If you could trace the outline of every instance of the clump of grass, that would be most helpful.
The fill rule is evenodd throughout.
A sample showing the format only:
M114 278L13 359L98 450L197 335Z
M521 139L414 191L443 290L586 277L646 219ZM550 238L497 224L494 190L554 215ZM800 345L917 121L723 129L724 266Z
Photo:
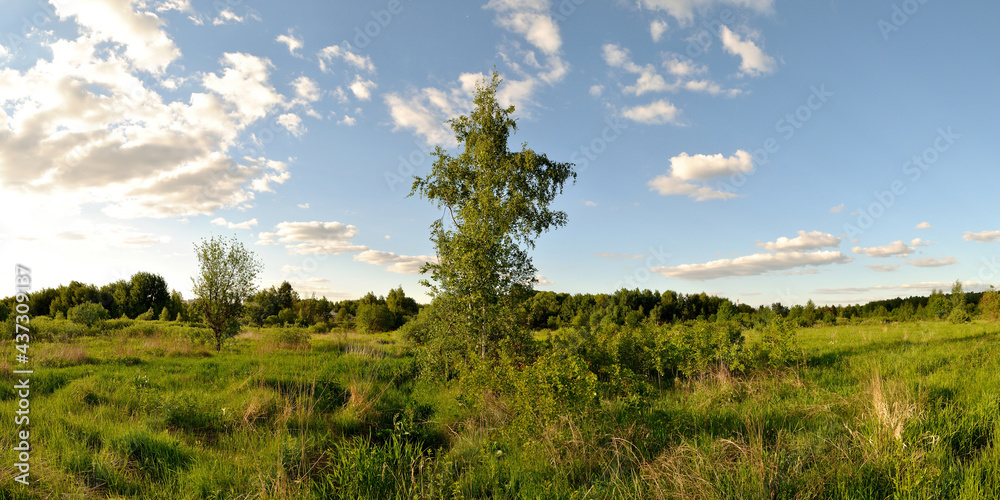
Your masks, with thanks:
M161 481L179 471L187 468L191 461L190 454L183 450L179 441L154 435L143 429L134 429L128 431L115 442L115 450L124 456L129 466L138 474L154 481Z
M898 442L902 441L904 428L909 420L918 414L919 407L905 386L900 383L893 383L887 384L876 370L872 375L869 385L869 389L871 397L871 412L879 424L885 436L890 436Z
M73 342L71 343L46 343L41 345L36 352L36 361L43 366L50 367L66 367L90 363L94 361L89 355L86 347L82 343Z

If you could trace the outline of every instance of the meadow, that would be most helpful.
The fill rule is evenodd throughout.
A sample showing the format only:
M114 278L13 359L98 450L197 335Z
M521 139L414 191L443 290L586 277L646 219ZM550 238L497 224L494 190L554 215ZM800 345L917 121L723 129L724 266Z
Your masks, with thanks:
M47 339L32 344L32 486L14 483L14 350L11 341L0 347L0 499L85 498L566 498L702 499L743 498L1000 498L1000 326L996 323L926 322L851 324L796 329L792 364L737 373L721 368L695 376L591 374L578 363L522 382L524 395L485 393L471 400L461 386L421 376L419 355L400 334L312 333L300 328L247 329L217 353L205 340L204 330L176 322L113 320L93 331L61 320L49 320ZM539 331L534 336L544 352L559 341L559 332Z

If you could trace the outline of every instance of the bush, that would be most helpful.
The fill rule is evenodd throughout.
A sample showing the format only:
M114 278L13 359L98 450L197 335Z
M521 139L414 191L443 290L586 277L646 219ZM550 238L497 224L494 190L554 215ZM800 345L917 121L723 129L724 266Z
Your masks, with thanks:
M330 325L325 322L321 322L313 325L308 329L312 333L322 334L329 333L331 329Z
M148 321L156 319L155 312L151 306L146 312L141 314L136 317L136 320L144 321Z
M102 305L94 303L83 303L71 308L68 312L68 319L74 323L81 324L89 328L93 326L100 321L109 319L110 316L108 312Z
M967 323L971 321L971 317L965 309L964 307L955 307L951 312L948 317L949 322L954 324L958 324Z
M394 323L394 317L385 304L375 304L363 303L358 306L356 318L356 326L358 330L363 333L377 333L390 331Z

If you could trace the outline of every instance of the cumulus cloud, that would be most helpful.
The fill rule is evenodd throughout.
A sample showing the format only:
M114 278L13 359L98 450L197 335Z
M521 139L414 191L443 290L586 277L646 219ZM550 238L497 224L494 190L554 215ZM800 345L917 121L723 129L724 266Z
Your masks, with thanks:
M837 214L838 214L842 211L845 206L843 203L833 207L830 209L830 213Z
M232 11L228 9L224 9L219 12L218 16L213 19L212 24L217 26L232 23L243 23L246 19L236 14Z
M362 78L360 75L356 75L355 80L351 83L349 87L353 94L359 99L365 101L370 99L372 90L378 86L373 81Z
M767 250L772 251L805 250L811 250L829 247L835 247L839 246L841 239L833 235L817 231L808 232L800 230L796 238L779 237L775 242L767 242L756 245Z
M304 47L304 43L301 38L295 37L291 29L287 34L283 34L276 37L275 41L286 45L291 55L295 57L303 57L297 51L303 47Z
M269 59L242 53L225 53L221 62L226 66L221 77L213 73L204 77L203 84L206 88L215 92L236 109L241 121L253 121L264 117L276 106L283 103L284 99L270 84L268 80L272 64Z
M550 55L558 53L562 43L558 26L549 14L550 2L546 0L491 0L484 8L497 11L496 23L508 30L517 34L524 36L527 41L545 53Z
M966 232L963 236L963 240L967 241L984 242L982 243L994 242L1000 240L1000 230L985 230L987 231L975 232Z
M452 146L456 144L453 133L447 125L446 121L466 111L467 104L473 95L476 79L482 79L484 75L467 73L460 76L457 82L447 91L434 88L426 88L406 96L395 93L384 94L384 100L389 109L396 130L407 129L422 137L428 145Z
M808 252L792 251L776 253L760 253L729 259L721 259L701 264L689 264L670 267L656 267L651 270L667 277L688 280L706 280L729 277L761 275L773 271L782 271L807 266L817 266L846 263L853 260L838 251L826 251Z
M902 257L906 257L915 251L915 248L908 245L902 241L896 241L886 245L865 248L858 246L851 248L854 253L866 255L872 257L882 258L895 256Z
M349 252L367 251L367 247L355 244L350 241L357 233L357 228L352 225L348 225L335 221L329 222L311 221L309 222L282 222L276 225L274 232L259 232L257 244L262 245L283 245L290 253L303 255L314 254L337 254Z
M655 66L651 64L640 65L632 61L630 52L616 44L609 43L602 46L602 57L609 66L637 76L634 84L623 86L621 91L628 95L640 96L648 93L673 92L681 89L696 92L718 95L735 96L743 92L738 89L727 89L709 79L694 79L693 76L707 71L705 67L675 54L669 54L665 57L663 65L674 78L669 82L660 74Z
M133 6L134 0L79 0L71 2L54 2L57 16L64 20L74 17L78 25L95 41L110 41L125 47L124 55L136 68L156 74L161 73L167 66L181 55L180 51L161 28L163 21L153 12L138 9Z
M417 256L412 256L400 255L392 252L373 250L366 250L354 256L355 261L368 263L373 265L384 266L384 270L391 272L402 274L417 274L426 262L437 263L436 257L423 255Z
M687 23L693 20L695 14L720 6L730 6L754 10L760 12L769 12L773 9L774 0L639 0L639 5L646 9L654 11L664 11L683 23Z
M664 34L667 30L669 26L667 22L662 20L654 20L650 22L650 32L653 42L659 42Z
M535 286L542 287L553 286L556 284L543 275L537 273L534 278L536 279Z
M295 136L298 137L305 133L305 128L302 124L302 119L298 115L291 113L286 113L279 116L276 121L290 133Z
M660 99L649 104L636 106L623 109L621 114L626 118L641 123L654 125L670 123L679 124L678 119L679 112L678 108L668 101L663 99Z
M958 260L953 256L949 256L941 259L930 258L932 257L917 259L907 262L907 264L919 267L941 267L956 264Z
M121 218L181 216L207 214L224 207L244 207L254 199L254 183L266 186L288 177L286 165L256 158L233 159L229 152L242 132L284 100L268 85L267 61L241 54L225 54L222 74L207 74L199 78L210 92L194 92L172 103L147 86L121 47L97 49L100 41L88 34L73 40L58 40L47 45L52 54L50 60L40 59L26 70L6 69L0 76L0 106L7 111L6 127L0 127L0 181L8 192L23 191L76 204L99 203L106 214Z
M930 223L925 221L920 223L916 226L916 229L928 229L932 227Z
M332 72L332 65L335 60L339 60L358 70L364 71L370 73L374 73L376 69L369 56L365 55L363 56L352 51L349 43L345 40L342 44L329 46L322 49L317 54L321 70L324 72Z
M774 58L763 52L752 40L742 38L727 27L723 26L721 32L721 38L725 51L732 55L741 57L740 74L756 77L774 72L777 68L777 63Z
M893 272L898 270L900 264L883 265L885 264L878 264L874 265L870 265L866 266L870 269L877 272Z
M224 217L219 217L210 221L211 224L225 227L229 229L249 229L253 226L257 226L258 222L256 218L251 219L243 222L237 223L227 221Z
M671 168L668 173L656 177L648 182L651 189L662 195L684 195L699 201L703 201L715 199L730 199L736 197L735 193L714 189L705 182L729 175L751 173L754 169L751 155L743 150L738 150L734 155L727 158L720 154L711 155L697 154L693 156L683 153L670 159Z

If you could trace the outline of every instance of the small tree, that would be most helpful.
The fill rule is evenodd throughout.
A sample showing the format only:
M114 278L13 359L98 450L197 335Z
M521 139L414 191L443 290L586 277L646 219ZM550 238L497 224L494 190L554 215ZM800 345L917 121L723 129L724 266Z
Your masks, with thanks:
M169 321L171 320L171 316L167 306L164 306L162 309L160 314L158 318L161 321Z
M571 164L555 162L523 145L520 151L508 150L508 139L516 130L513 106L503 108L495 98L501 80L495 72L491 81L478 84L471 113L451 120L450 124L461 150L457 156L451 156L439 147L431 154L436 158L430 173L424 177L416 177L410 194L425 198L443 210L442 218L431 225L431 236L439 262L425 265L421 272L429 272L436 284L425 281L436 301L443 302L441 312L448 320L439 325L443 335L460 338L465 349L483 358L496 353L503 343L515 349L531 340L529 334L515 326L517 308L535 281L536 270L528 253L541 233L566 224L566 212L549 209L550 205L568 180L576 178Z
M256 260L253 252L246 250L242 244L234 238L228 241L215 237L202 241L201 245L195 244L195 250L200 266L200 273L192 278L196 301L195 306L212 332L216 345L216 350L220 351L225 340L236 335L239 331L239 319L242 313L243 302L254 293L256 288L255 281L262 269L262 264Z
M99 304L93 303L83 303L71 308L68 312L68 319L73 322L84 325L89 328L101 321L110 318L108 311L104 307Z
M1000 293L991 286L990 290L986 291L981 298L979 304L979 308L982 318L987 321L996 322L1000 321Z
M392 330L394 326L394 321L393 316L389 309L386 305L378 303L363 303L358 306L356 320L356 326L357 330L363 333L378 333Z

